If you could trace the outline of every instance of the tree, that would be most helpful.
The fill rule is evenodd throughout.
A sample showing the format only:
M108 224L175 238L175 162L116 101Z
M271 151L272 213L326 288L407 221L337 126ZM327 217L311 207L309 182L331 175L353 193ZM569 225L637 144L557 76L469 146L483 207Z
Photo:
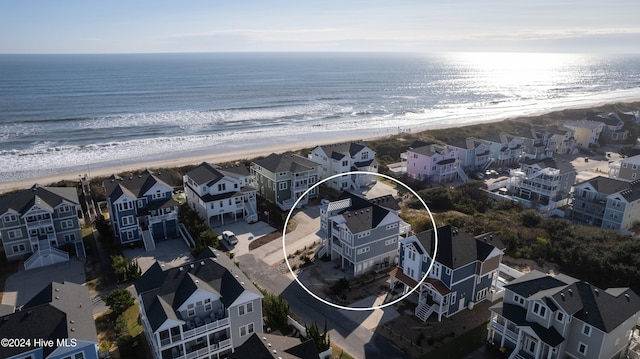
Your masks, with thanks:
M100 297L107 305L112 311L118 315L121 314L134 304L134 298L132 294L128 290L124 289L119 289L114 291L108 295Z
M325 322L324 329L324 333L321 334L315 321L308 328L305 324L306 334L302 339L304 341L311 339L316 346L319 352L323 352L329 349L330 345L330 338L327 332L326 320Z
M141 269L135 260L128 258L126 258L121 255L111 255L112 266L117 276L120 283L129 281L133 281L137 279L141 276Z
M279 330L282 332L288 331L289 324L288 326L289 305L287 301L280 296L269 293L264 295L263 304L263 313L266 318L265 321L265 326L274 330Z

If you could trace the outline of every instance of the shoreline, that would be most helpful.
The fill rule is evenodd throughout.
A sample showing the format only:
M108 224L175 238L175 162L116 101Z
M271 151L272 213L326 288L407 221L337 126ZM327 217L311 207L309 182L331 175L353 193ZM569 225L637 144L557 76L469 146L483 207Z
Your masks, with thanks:
M423 126L408 128L383 134L371 134L363 136L345 136L326 138L315 141L303 141L258 147L242 150L235 150L212 153L167 158L156 160L142 160L113 165L109 164L96 168L87 168L87 170L74 171L4 182L0 182L0 193L29 188L36 183L46 185L64 180L76 181L86 173L90 178L97 177L106 177L112 174L149 168L168 168L199 164L205 161L215 164L224 162L245 160L267 155L273 152L277 153L300 150L306 148L312 148L316 146L358 140L368 141L395 136L405 131L412 134L433 130L452 129L499 122L510 120L524 120L543 115L565 110L575 110L582 109L587 110L620 103L627 103L640 102L640 98L624 98L614 102L606 101L597 102L586 105L582 103L555 106L542 110L517 116L508 115L504 117L498 117L494 119L460 123L456 124L446 124Z

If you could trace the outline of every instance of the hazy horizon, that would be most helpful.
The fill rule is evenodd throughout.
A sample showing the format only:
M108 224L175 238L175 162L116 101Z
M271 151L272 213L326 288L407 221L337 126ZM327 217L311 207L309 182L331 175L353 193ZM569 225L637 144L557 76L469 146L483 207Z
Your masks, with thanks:
M640 43L640 25L635 17L640 7L635 0L615 0L604 3L598 0L568 1L511 2L458 0L445 3L430 1L417 2L408 0L390 3L376 0L342 2L334 0L319 2L300 2L288 0L273 2L251 1L227 2L196 1L184 3L145 0L133 2L119 0L103 3L63 0L55 2L28 0L17 2L0 2L0 31L8 35L0 39L0 54L96 54L163 53L256 52L414 52L419 53L452 52L581 53L609 53L616 54L639 53L640 47L630 45Z

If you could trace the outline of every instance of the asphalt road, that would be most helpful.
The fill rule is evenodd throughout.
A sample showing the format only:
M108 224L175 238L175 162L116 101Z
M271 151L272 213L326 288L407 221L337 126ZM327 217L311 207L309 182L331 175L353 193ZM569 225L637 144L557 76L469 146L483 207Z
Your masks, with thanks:
M392 345L384 338L363 327L357 322L348 317L349 313L329 306L316 300L300 287L297 283L262 261L257 259L251 254L246 254L235 258L239 263L241 270L260 286L275 294L281 294L289 303L291 312L308 323L315 321L321 329L326 321L331 340L350 354L359 359L370 358L411 358Z

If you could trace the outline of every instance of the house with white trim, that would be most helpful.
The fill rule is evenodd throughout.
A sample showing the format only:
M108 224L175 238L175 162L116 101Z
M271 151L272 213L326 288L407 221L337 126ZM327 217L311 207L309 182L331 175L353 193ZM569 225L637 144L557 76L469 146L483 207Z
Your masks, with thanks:
M375 157L375 152L360 141L316 146L307 157L314 162L319 164L318 173L320 179L325 179L336 174L357 171L378 173L378 163ZM346 190L357 190L361 187L375 184L376 180L376 176L367 174L356 174L334 178L325 183L329 187L339 191Z
M243 219L248 223L256 222L258 218L256 200L257 190L250 185L251 181L250 173L244 165L238 164L222 167L205 162L186 173L183 177L185 195L188 206L196 211L200 217L206 221L210 226L222 226L226 223L233 222Z
M572 130L573 130L576 141L576 145L581 148L587 149L593 146L597 146L601 134L604 130L605 124L602 122L583 119L584 120L568 120L563 123L563 126Z
M0 198L0 237L6 258L10 260L19 260L27 255L32 254L24 263L25 269L32 269L69 260L69 253L59 247L71 246L78 257L85 258L85 250L82 239L80 218L82 214L76 188L68 187L41 187L37 184L28 189Z
M407 151L407 173L409 177L421 181L430 181L434 183L450 182L459 179L466 179L467 177L462 169L462 165L459 158L459 151L457 147L446 145L434 144L414 143Z
M133 175L126 178L113 175L103 182L107 200L107 206L115 237L119 238L121 245L130 244L142 241L147 251L155 250L155 242L178 237L178 204L173 198L173 187L170 175L166 172L153 173L147 170L138 175Z
M414 315L425 322L432 314L436 314L439 322L443 316L447 318L467 308L472 309L475 304L485 300L496 301L503 293L497 285L500 264L505 246L500 240L491 233L475 236L462 232L450 225L446 225L437 228L437 253L434 230L429 230L406 238L400 241L400 259L397 267L390 272L390 288L402 287L401 292L404 294L415 288L425 275L433 261L433 266L427 277L413 293L418 297Z
M171 268L166 268L157 262L135 282L141 316L142 325L154 359L184 359L225 358L244 343L255 333L261 334L263 330L262 303L262 294L232 261L224 254L208 248L194 261Z
M302 195L317 182L319 177L318 173L320 165L308 159L293 153L276 154L272 152L269 156L253 161L250 167L250 174L252 178L252 186L258 189L258 193L276 205L283 210L290 210L300 197L303 197L298 204L298 208L306 204L310 198L316 198L318 194L317 188L313 188L306 196Z
M321 242L317 250L318 258L328 254L332 260L340 259L342 269L348 270L354 276L360 275L369 271L390 266L398 262L398 241L407 236L410 231L410 225L404 222L397 214L399 208L396 200L390 196L386 196L370 199L364 198L349 192L343 192L338 200L325 204L321 208L321 232L325 233L325 237Z
M640 155L637 155L621 159L618 163L609 163L609 177L627 181L632 181L640 179Z
M487 341L510 351L510 359L610 358L619 359L625 358L632 338L632 333L640 318L640 297L629 288L611 288L604 290L583 281L561 274L551 276L535 270L505 285L504 301L491 307Z
M567 204L569 200L572 186L575 184L577 173L574 167L568 161L546 158L541 160L535 159L526 159L520 162L520 169L512 170L507 185L509 192L520 198L528 200L537 201L539 205L556 207Z

